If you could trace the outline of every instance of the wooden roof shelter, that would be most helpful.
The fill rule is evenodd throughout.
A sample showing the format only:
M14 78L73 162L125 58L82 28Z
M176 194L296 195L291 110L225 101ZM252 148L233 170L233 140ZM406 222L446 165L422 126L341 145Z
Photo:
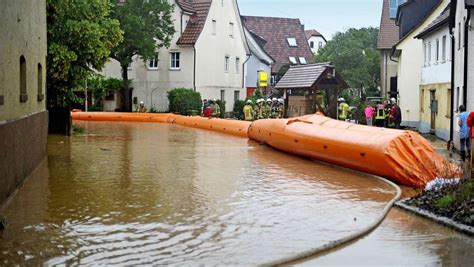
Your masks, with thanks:
M325 91L327 95L331 95L333 97L327 97L327 104L330 109L337 105L337 98L342 90L348 88L348 85L340 75L330 63L316 63L314 64L291 66L284 76L280 79L275 88L283 91L285 102L285 113L287 117L309 114L316 112L318 110L323 110L323 102L321 90Z

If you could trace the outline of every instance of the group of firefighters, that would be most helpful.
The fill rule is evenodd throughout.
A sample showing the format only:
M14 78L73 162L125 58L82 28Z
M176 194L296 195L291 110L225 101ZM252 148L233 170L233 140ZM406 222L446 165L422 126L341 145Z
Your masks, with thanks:
M258 99L254 109L253 101L249 99L243 108L244 120L251 121L261 119L267 119L271 118L278 119L283 118L284 106L284 100L280 98L280 99L275 98L271 99L269 97L266 101L263 99Z
M401 121L401 111L399 106L398 106L395 98L391 98L390 101L386 100L384 104L382 101L378 101L374 108L371 103L367 103L364 113L366 118L367 125L372 126L375 121L375 126L382 127L391 128L395 128L399 129ZM344 98L339 98L338 100L339 104L338 109L338 120L348 120L350 117L350 106L346 103Z
M203 101L202 114L202 116L206 117L210 117L219 118L221 114L220 115L221 112L219 104L218 104L216 99L209 100L205 99Z

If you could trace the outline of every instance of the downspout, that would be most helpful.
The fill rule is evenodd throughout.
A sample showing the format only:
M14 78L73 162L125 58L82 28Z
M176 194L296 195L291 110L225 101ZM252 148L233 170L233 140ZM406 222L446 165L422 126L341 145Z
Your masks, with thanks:
M243 64L242 69L242 88L246 88L245 85L245 66L249 59L250 59L251 55L252 54L246 54L247 57Z
M468 72L468 57L469 49L468 45L469 33L469 23L471 14L471 10L467 8L467 15L464 32L464 69L463 86L464 84L463 91L464 96L463 99L463 103L466 108L467 108L467 85L468 78L467 80Z
M196 49L194 43L193 46L193 62L194 60L193 65L193 89L195 93L196 91Z
M454 109L455 111L454 104L454 95L455 89L454 91L455 83L455 40L453 35L451 35L451 87L451 97L450 102L451 106L450 115L450 138L447 145L449 150L452 148L453 144L454 124Z

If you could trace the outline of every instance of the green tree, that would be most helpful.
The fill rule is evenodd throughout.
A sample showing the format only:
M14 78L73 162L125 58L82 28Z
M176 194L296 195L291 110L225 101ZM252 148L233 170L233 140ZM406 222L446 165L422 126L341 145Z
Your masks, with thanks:
M380 79L380 54L377 50L378 28L369 27L358 29L351 28L345 32L337 32L333 37L324 47L320 49L318 53L315 57L315 62L331 62L349 85L349 89L345 95L353 100L359 101L367 96L373 96L378 94L378 87Z
M124 33L124 39L122 43L113 50L111 57L115 59L120 63L124 85L123 95L124 93L124 108L127 112L131 110L130 92L128 74L128 67L134 56L138 55L145 61L151 58L157 58L157 50L162 47L169 47L171 39L175 32L174 25L171 17L174 7L166 0L128 0L124 3L116 3L114 6L113 17L120 21L121 27Z
M83 1L79 0L47 0L47 31L48 45L47 70L48 92L48 107L68 107L74 99L72 89L84 84L86 78L95 70L101 70L109 58L111 49L117 46L122 40L122 33L118 21L109 17L111 8L108 1L98 0Z

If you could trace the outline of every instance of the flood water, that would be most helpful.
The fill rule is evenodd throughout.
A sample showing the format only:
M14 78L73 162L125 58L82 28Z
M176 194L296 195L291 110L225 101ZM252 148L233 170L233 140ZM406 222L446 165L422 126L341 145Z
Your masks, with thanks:
M77 124L85 128L85 132L71 137L49 136L49 157L31 176L3 212L9 223L8 228L0 234L0 265L25 264L118 264L122 265L143 264L218 265L231 264L252 265L261 264L321 245L358 231L374 221L386 204L395 194L394 189L379 180L288 155L246 139L168 124L135 123L82 122ZM439 258L439 248L424 258L423 263L430 264ZM404 234L387 236L400 244L406 241ZM423 247L433 239L415 239L415 247ZM463 247L474 251L473 239L467 239ZM439 247L450 244L446 241L439 241ZM401 225L411 230L412 225ZM415 217L414 224L421 220Z

